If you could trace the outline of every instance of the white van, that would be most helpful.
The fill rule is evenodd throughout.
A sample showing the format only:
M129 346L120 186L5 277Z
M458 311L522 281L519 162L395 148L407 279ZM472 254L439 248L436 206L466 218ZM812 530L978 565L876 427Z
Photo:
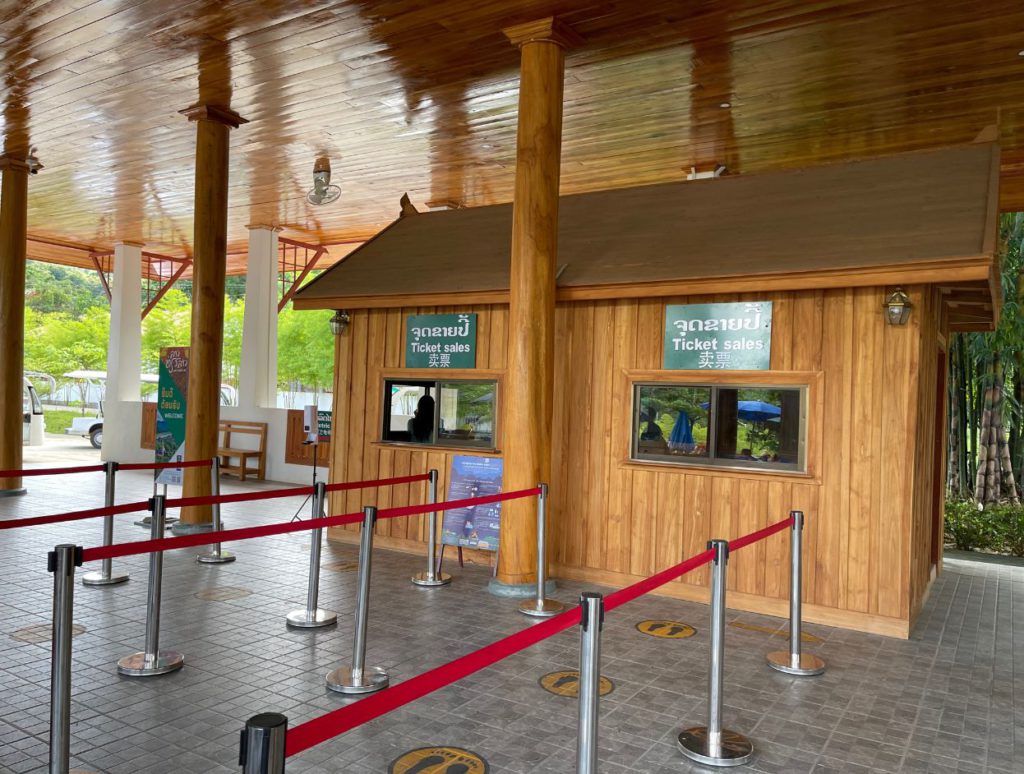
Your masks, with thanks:
M23 414L24 418L23 429L23 444L33 446L43 446L45 428L44 424L43 407L35 388L28 380L23 378Z

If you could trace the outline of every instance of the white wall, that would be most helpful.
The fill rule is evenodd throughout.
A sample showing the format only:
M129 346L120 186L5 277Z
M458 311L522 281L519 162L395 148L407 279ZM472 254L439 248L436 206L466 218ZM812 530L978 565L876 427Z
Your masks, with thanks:
M312 481L312 467L284 463L284 455L287 424L287 409L247 408L220 406L221 418L227 420L267 422L268 426L267 443L266 474L267 480L296 484L306 484ZM108 413L104 423L103 459L121 462L153 462L154 451L140 447L142 403L137 401L119 402L116 406L108 405ZM232 445L238 448L256 448L257 438L238 435L232 438ZM322 467L317 471L321 481L325 479L326 469Z

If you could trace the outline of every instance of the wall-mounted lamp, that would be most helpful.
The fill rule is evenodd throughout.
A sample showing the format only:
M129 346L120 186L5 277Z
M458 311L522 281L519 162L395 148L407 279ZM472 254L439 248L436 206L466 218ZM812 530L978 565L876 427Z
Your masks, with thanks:
M912 305L908 296L900 288L896 288L886 299L883 305L886 310L886 319L889 324L895 326L901 326L907 323L911 311Z
M350 322L350 317L348 312L344 310L336 310L335 313L329 321L331 331L334 336L341 336L347 328Z

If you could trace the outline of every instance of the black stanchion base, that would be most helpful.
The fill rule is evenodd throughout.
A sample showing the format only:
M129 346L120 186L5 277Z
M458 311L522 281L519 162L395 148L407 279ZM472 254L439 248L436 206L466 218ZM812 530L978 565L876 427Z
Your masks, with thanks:
M16 489L10 489L0 490L0 498L9 497L13 497L22 496L27 493L27 489L23 488Z
M677 742L680 751L688 758L703 765L717 767L732 767L746 764L752 758L753 746L749 739L739 733L724 729L720 733L721 743L714 749L709 744L708 728L704 727L695 727L683 731L679 734Z

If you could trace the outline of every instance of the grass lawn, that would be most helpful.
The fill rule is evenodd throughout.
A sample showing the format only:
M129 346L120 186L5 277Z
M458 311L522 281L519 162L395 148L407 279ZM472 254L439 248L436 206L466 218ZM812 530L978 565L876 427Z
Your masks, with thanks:
M70 409L66 410L46 408L44 414L45 432L52 433L63 434L65 430L71 426L73 418L83 415L79 409Z

